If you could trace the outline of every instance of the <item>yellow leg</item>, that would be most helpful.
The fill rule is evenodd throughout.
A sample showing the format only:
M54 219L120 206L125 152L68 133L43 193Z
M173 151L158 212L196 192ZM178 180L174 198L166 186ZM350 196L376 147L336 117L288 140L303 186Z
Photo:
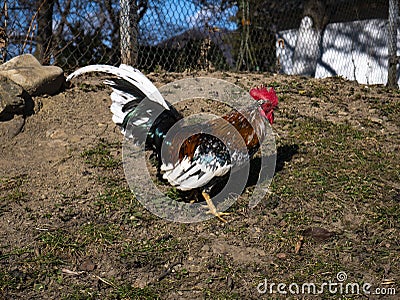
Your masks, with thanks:
M217 210L210 197L204 190L202 193L202 195L206 202L208 207L210 210L208 213L212 214L222 221L222 222L226 223L227 221L223 218L221 217L224 215L229 215L229 213L221 212L217 212Z

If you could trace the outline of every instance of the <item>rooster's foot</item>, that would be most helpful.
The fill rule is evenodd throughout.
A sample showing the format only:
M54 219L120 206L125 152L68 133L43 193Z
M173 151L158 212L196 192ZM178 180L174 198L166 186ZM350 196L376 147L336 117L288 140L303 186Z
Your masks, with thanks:
M209 209L208 214L211 214L215 216L220 220L225 223L227 222L222 216L228 215L231 213L222 212L218 212L210 197L207 192L206 194L203 190L202 195L206 201L207 205L207 206Z

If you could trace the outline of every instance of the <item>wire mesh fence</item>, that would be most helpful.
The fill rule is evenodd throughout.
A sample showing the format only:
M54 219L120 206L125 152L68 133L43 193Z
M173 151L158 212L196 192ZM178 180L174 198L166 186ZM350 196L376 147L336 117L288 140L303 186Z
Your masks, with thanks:
M94 63L119 64L125 61L145 71L156 71L160 70L180 72L193 69L262 71L323 77L338 75L365 83L384 83L398 80L399 18L398 0L326 0L290 0L285 2L274 0L135 0L3 0L0 17L0 58L3 62L19 54L32 53L44 64L56 64L67 70Z

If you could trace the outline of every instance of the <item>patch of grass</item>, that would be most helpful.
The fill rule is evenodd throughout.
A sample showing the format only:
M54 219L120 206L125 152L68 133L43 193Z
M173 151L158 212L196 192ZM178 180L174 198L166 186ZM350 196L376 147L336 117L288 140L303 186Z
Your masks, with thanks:
M387 117L390 121L394 122L396 125L400 127L400 121L399 117L400 113L400 101L391 101L379 99L370 99L369 103L370 102L373 108L377 109L382 115Z
M374 221L379 223L382 227L386 229L395 228L400 226L400 206L396 203L387 203L381 206L375 207L374 211L375 215L374 214L373 219Z
M22 283L22 279L15 276L9 272L4 271L0 271L0 296L5 292L7 292L7 290L13 290L18 289L18 288Z
M160 252L158 253L168 252L175 249L178 245L178 241L171 236L167 235L167 236L159 238L155 240L145 240L137 242L126 244L123 255L128 255L136 253L151 253Z
M294 212L288 212L283 216L283 220L284 220L292 226L298 227L298 226L302 225L306 225L310 223L311 222L310 218L306 215L305 216L304 212L292 211Z
M102 139L96 146L90 149L84 151L80 154L85 160L86 163L93 167L98 167L106 169L114 169L122 164L121 158L111 154L111 150L117 150L121 149L121 143L109 143Z
M63 295L62 298L64 300L86 300L97 299L101 298L101 294L100 292L88 287L84 285L81 285L75 284L71 286L72 290L72 291L67 294L69 295Z
M203 289L204 299L216 299L220 300L224 299L225 300L229 300L242 299L238 293L236 292L231 292L219 290Z
M95 205L99 207L101 213L107 214L111 211L122 208L131 203L134 197L131 191L124 186L114 186L112 187L107 187L104 192L101 193L94 203Z
M186 269L184 268L175 272L175 278L178 280L182 280L183 278L187 278L189 274L189 271Z
M151 239L139 241L132 241L124 243L122 247L122 251L120 255L123 258L134 262L132 263L138 267L148 265L156 265L160 263L160 261L164 261L168 260L172 261L178 259L183 254L177 239L169 235L167 235L156 239Z
M14 203L19 204L25 200L28 194L24 191L22 186L27 177L26 175L16 176L18 177L4 178L0 178L0 216L9 209L9 206Z
M63 259L47 249L36 251L31 248L26 247L14 249L1 258L13 263L8 267L0 269L0 295L4 292L7 296L7 293L14 294L12 293L18 291L33 290L40 291L45 288L49 280L53 280L59 282L60 274L58 267L64 263Z
M74 233L69 232L61 229L56 229L58 230L44 232L39 235L38 239L40 242L40 246L42 258L47 260L51 259L55 260L54 264L62 264L64 260L68 260L74 256L81 256L85 252L85 248L89 242L85 238L81 238Z
M119 285L116 283L112 283L113 285L112 289L105 294L88 287L84 285L73 285L73 292L63 296L62 299L65 300L73 300L106 299L136 299L141 300L156 299L160 299L159 295L153 287L148 287L140 288L134 287L128 284L123 284Z
M79 229L79 232L85 240L92 242L90 243L112 244L117 241L121 239L121 231L119 226L114 224L96 224L91 222L81 226Z
M32 260L30 259L33 252L33 250L26 247L18 248L11 249L11 251L7 251L7 247L3 247L0 251L0 296L5 292L12 290L23 290L29 286L30 282L27 282L28 273L31 273L31 270L23 270L20 264L16 264L10 268L2 268L2 266L7 265L7 261L12 261L16 258L25 257L26 261L28 267Z
M29 253L33 253L33 250L29 248L25 247L19 248L15 248L10 251L8 251L6 250L10 247L8 246L1 246L0 249L0 261L3 260L10 258L8 257L17 256L21 256L24 254Z
M118 299L133 299L144 300L157 299L161 299L160 296L153 287L150 286L142 288L134 287L133 286L124 284L124 285L117 286L117 287L111 294L112 297Z
M99 195L93 203L100 216L105 217L109 216L110 214L117 213L119 217L118 224L128 224L132 226L140 226L141 220L149 220L154 218L152 214L148 213L141 203L137 200L135 196L127 186L125 180L109 177L104 177L100 179L105 184L104 190Z
M174 187L172 187L167 190L166 195L167 196L173 200L182 200L181 195L181 193Z
M16 188L19 188L22 184L27 178L27 175L21 174L23 175L7 178L0 178L0 191L5 191L12 190Z
M327 92L326 88L325 88L321 85L317 85L319 86L314 87L311 94L312 97L321 98L325 96Z

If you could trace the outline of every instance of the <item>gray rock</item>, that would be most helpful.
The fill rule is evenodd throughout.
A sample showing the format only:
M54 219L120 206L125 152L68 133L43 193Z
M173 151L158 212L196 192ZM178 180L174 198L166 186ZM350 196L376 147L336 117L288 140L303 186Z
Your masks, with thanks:
M25 116L33 113L33 101L31 97L22 87L6 77L0 76L0 144L4 143L4 141L12 138L22 131L25 123Z
M19 116L15 116L10 120L6 122L0 122L0 144L4 144L5 141L10 139L14 137L20 133L23 129L24 128L25 120L24 116L18 115Z
M54 66L42 66L36 58L30 54L23 54L25 55L18 56L5 63L0 66L0 74L10 79L24 88L30 95L35 96L45 94L52 95L58 93L62 88L65 82L64 72L61 68Z
M26 93L22 87L6 77L0 76L0 120L9 119L15 114L24 114L26 110L26 106L27 102L31 101L30 96Z

